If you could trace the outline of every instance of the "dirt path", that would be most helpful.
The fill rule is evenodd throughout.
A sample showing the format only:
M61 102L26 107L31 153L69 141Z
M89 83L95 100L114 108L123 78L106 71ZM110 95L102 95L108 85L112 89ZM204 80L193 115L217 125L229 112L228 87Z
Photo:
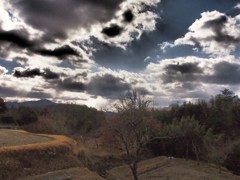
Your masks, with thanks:
M0 132L0 147L17 146L31 144L46 142L53 140L51 139L53 138L37 135L35 135L30 133L26 133L19 131L15 130L11 130L1 129Z

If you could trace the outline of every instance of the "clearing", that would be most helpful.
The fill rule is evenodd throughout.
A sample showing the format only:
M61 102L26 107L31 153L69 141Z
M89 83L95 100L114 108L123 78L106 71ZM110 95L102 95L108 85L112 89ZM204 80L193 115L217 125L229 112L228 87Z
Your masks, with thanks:
M52 141L53 139L53 138L27 133L22 131L12 130L1 129L0 132L0 149L1 147L12 146L18 146L22 145L33 144L45 142Z

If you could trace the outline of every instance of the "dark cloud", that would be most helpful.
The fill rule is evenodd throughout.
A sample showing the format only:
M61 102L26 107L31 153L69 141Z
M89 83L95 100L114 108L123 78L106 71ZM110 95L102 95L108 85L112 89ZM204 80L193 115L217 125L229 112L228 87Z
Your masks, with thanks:
M60 58L64 58L64 57L72 55L73 56L79 56L78 52L69 46L67 44L66 46L60 47L53 50L41 49L35 51L39 54L40 54L44 56L51 56Z
M29 69L21 70L23 71L15 69L14 74L13 72L13 76L20 78L32 78L36 76L41 76L41 73L39 68L35 68L33 69L27 68Z
M52 98L51 94L43 92L30 92L26 94L26 97L30 98L45 99Z
M212 74L205 74L203 73L203 69L200 68L197 63L187 63L180 65L169 65L165 67L165 71L162 76L162 80L166 83L180 82L183 83L183 87L187 89L192 89L192 83L205 83L209 84L230 85L238 85L240 82L240 64L236 63L231 63L226 61L222 61L222 62L217 63L212 66L213 72Z
M42 30L49 37L53 37L62 39L66 37L67 30L78 28L76 27L87 27L92 24L96 22L105 22L111 19L115 13L119 6L119 5L123 0L69 0L40 0L42 1L37 0L25 1L27 0L17 1L11 0L10 3L12 3L13 7L20 11L20 15L24 18L25 22L29 24L35 28Z
M113 25L110 25L110 27L105 27L102 31L102 33L110 37L114 37L120 35L122 31L122 29L119 25L115 24L111 24Z
M59 78L59 74L58 74L54 72L53 72L48 68L43 69L43 72L40 72L42 71L38 68L32 68L34 69L28 68L26 68L28 69L21 70L15 69L13 75L14 76L18 78L34 78L36 76L41 76L45 79L48 80L53 79L57 79Z
M176 73L185 74L201 73L204 71L198 66L198 63L186 63L182 64L171 64L166 66L165 69L168 72L166 73L173 74L178 74Z
M98 75L93 76L89 81L84 81L86 75L87 77L87 74L83 73L85 74L76 74L78 75L72 77L68 77L64 79L58 79L55 81L51 81L51 85L47 88L54 88L60 91L80 92L84 92L90 95L96 99L98 95L99 96L110 99L115 99L119 98L127 92L133 88L130 84L124 81L124 79L115 76L110 74ZM137 90L140 93L145 95L147 94L151 94L150 92L143 87L138 87L133 89Z
M75 80L71 78L67 78L63 80L59 80L57 83L57 88L60 90L64 90L76 92L84 92L86 88L86 85L84 83L75 81Z
M132 22L134 18L134 16L131 10L128 10L123 13L123 17L125 22Z
M202 70L198 65L198 63L185 63L181 64L172 64L168 65L164 68L164 72L162 76L164 83L181 82L191 81L195 81L199 79L199 74L200 76L203 72L203 68Z
M15 30L11 31L0 31L0 50L1 56L6 57L7 53L6 49L16 50L16 48L12 46L16 46L21 49L27 49L29 53L36 53L45 56L49 56L56 57L60 59L62 58L66 58L68 56L80 56L80 54L74 49L69 46L68 45L56 48L54 50L44 49L46 48L41 48L43 42L42 40L38 40L30 41L28 37L28 33L24 30ZM22 60L26 61L26 59L20 58L16 59L18 60ZM7 42L11 44L10 45L6 44ZM5 54L2 54L2 51L5 52Z
M131 87L131 86L122 79L114 76L110 74L106 74L102 76L96 76L92 78L88 84L87 88L87 92L91 94L105 97L110 98L119 98L121 95L122 94L132 88Z
M102 76L97 75L91 78L89 82L84 83L79 80L79 78L70 77L63 80L57 80L53 85L57 84L57 89L59 90L63 90L77 92L85 92L94 96L101 96L113 99L119 98L123 93L132 88L131 87L131 86L122 79L114 76L110 74L106 74Z
M33 46L33 43L27 39L28 35L23 29L22 31L20 30L4 31L0 30L0 42L8 42L18 46L19 47L24 48L28 48Z
M43 73L41 74L44 78L45 79L49 80L52 79L58 79L60 77L59 74L52 71L48 68L45 68Z
M213 67L214 71L215 72L211 75L205 76L202 80L208 83L220 84L237 85L240 83L240 65L235 63L232 63L224 61L219 63L218 63Z
M12 51L18 52L22 50L23 49L28 49L33 47L34 43L28 39L28 32L22 29L20 30L4 31L0 29L0 57L4 58L8 57L9 53Z
M210 97L210 96L207 92L206 93L202 87L201 89L201 84L197 82L182 82L182 83L178 85L178 86L168 90L169 93L173 94L175 100L180 99L178 100L182 100L186 98L203 99L209 99Z

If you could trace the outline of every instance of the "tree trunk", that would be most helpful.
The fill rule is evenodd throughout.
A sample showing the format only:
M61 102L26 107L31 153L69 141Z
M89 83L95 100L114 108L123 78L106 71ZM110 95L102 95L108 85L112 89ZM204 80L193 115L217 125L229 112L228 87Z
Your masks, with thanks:
M189 156L189 145L187 141L186 154L186 158L185 156L186 160L188 160Z
M134 163L130 165L130 169L131 169L134 180L138 180L137 169L137 165L138 164Z

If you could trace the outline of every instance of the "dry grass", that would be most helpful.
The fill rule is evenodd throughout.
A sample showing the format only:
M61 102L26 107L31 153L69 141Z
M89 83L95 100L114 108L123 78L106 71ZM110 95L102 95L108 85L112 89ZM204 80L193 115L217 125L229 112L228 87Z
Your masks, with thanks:
M6 135L3 138L7 138L6 140L2 140L2 137L1 135L0 142L2 141L2 142L7 140L9 146L1 146L0 149L0 153L3 152L17 151L26 150L31 150L36 149L41 150L62 146L69 146L74 147L77 143L72 139L65 136L60 135L56 135L36 134L28 133L28 132L20 130L0 130L1 133ZM8 137L6 136L8 135L10 136Z
M0 149L1 147L12 146L17 146L31 144L40 143L48 141L52 141L53 139L48 137L36 135L24 132L13 130L9 130L1 129L0 132Z
M0 179L14 179L17 177L25 176L34 174L38 174L50 171L66 168L80 166L79 162L74 152L76 148L76 142L73 140L67 137L59 135L44 135L28 133L25 131L20 131L10 130L10 133L17 133L17 134L21 140L21 136L26 137L29 135L29 137L39 140L38 143L30 144L26 144L26 138L24 141L23 145L17 146L16 145L12 146L6 146L0 148L0 170L1 168L0 175Z
M220 175L216 166L204 163L200 163L200 165L195 161L181 159L175 158L159 157L144 161L139 163L139 174L140 180L146 180L144 179L153 180L176 180L174 179L183 180L207 180L205 179L212 180L239 180L240 178L239 176L235 176L226 170L224 170ZM111 180L119 179L130 180L131 178L131 172L127 166L122 166L111 169L108 174L108 179Z

